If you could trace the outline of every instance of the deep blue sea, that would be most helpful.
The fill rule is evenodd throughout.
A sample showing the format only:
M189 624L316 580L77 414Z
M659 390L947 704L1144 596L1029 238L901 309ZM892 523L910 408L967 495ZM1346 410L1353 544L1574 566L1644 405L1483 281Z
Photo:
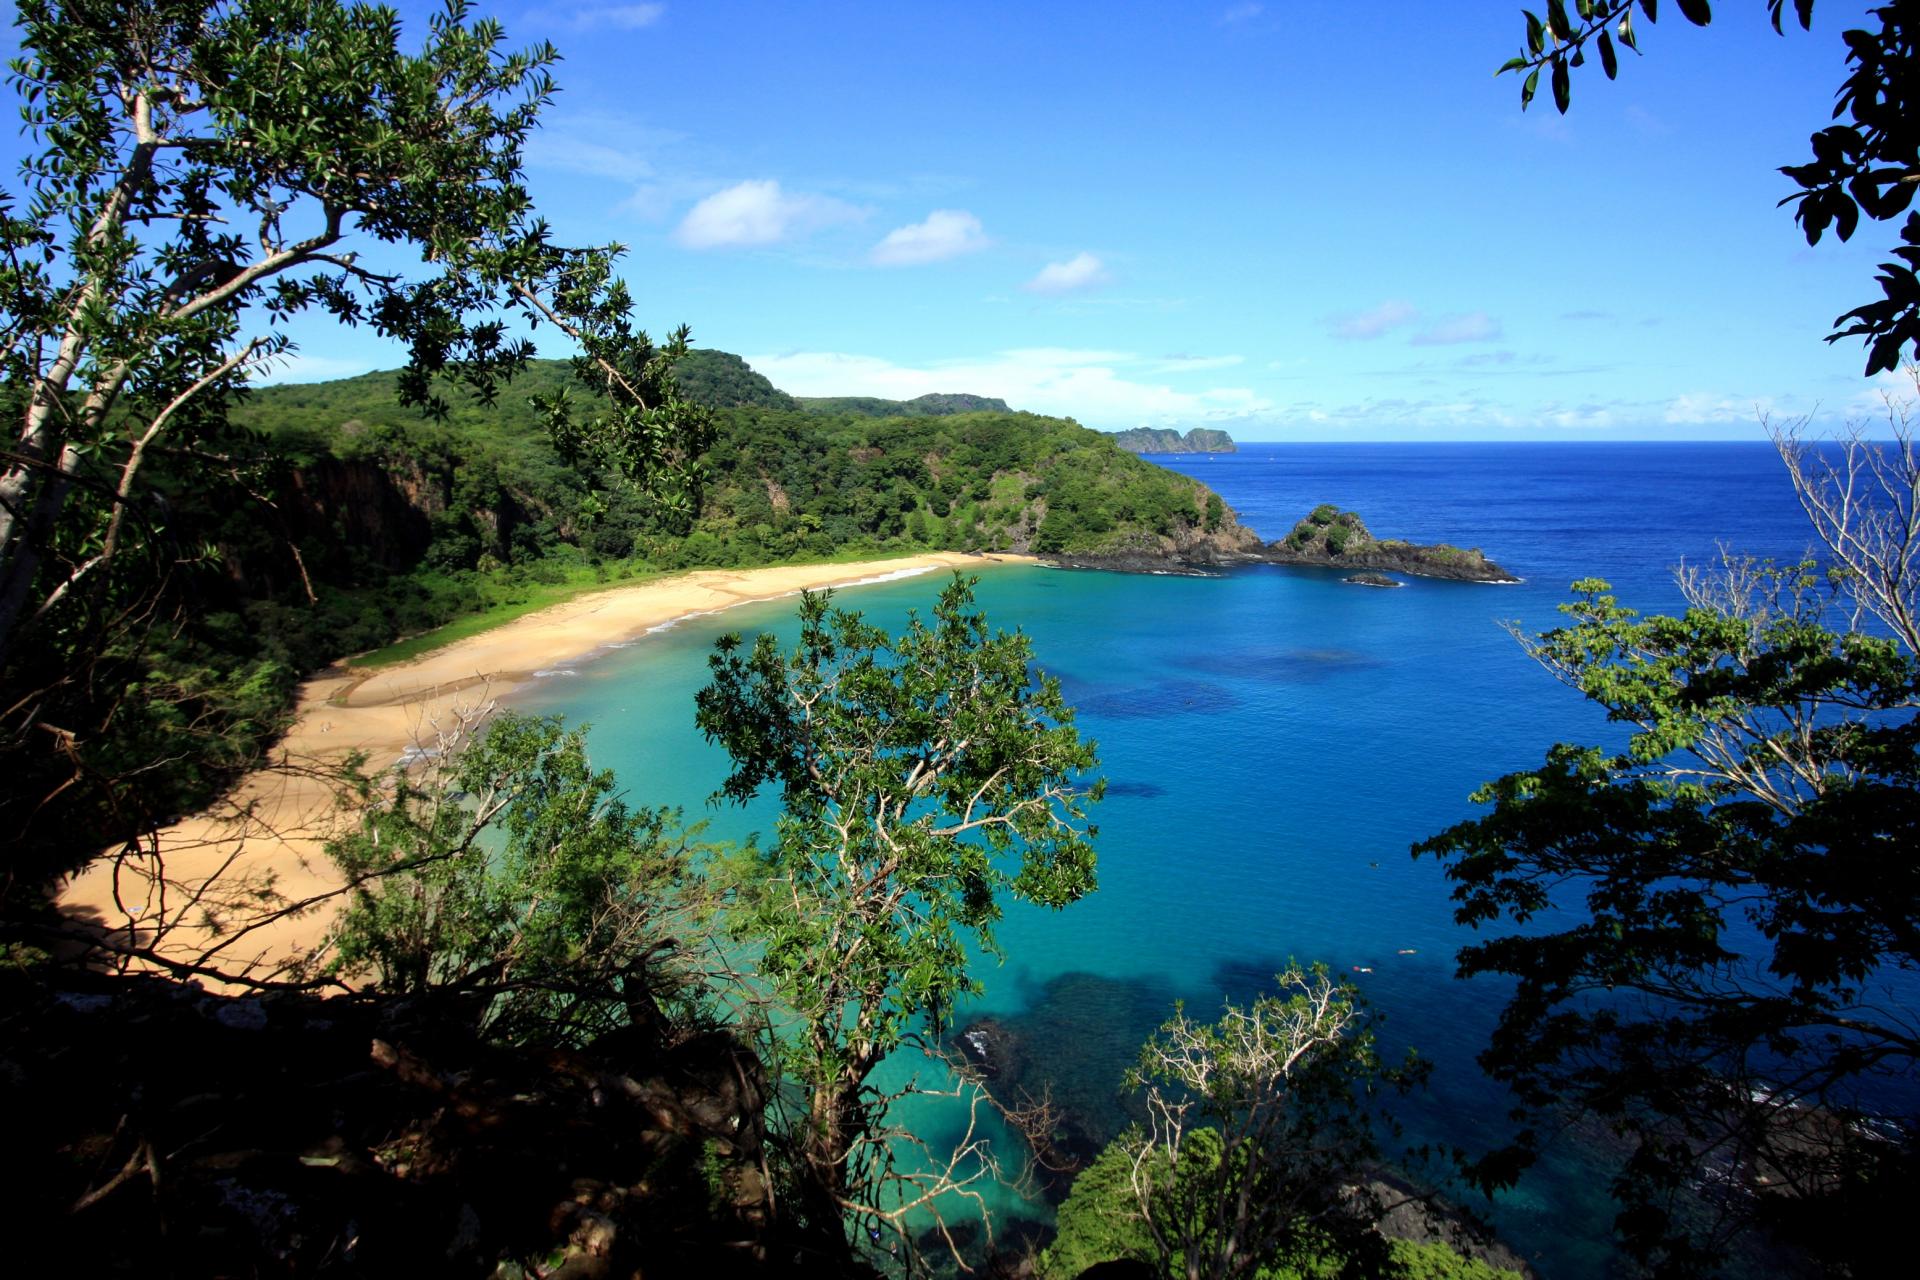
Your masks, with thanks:
M1029 633L1041 664L1059 676L1113 786L1099 813L1100 891L1066 911L1012 910L1001 931L1007 963L987 970L980 1009L1019 1026L1062 1071L1061 1096L1111 1110L1120 1072L1178 997L1196 1014L1251 995L1290 957L1327 963L1363 986L1388 1047L1414 1046L1436 1066L1429 1092L1402 1106L1408 1137L1483 1149L1501 1130L1504 1103L1473 1064L1504 993L1495 983L1456 981L1451 955L1470 935L1452 923L1446 884L1434 863L1409 857L1409 845L1472 813L1468 796L1481 781L1535 763L1553 741L1614 737L1593 709L1534 665L1500 623L1550 627L1572 579L1603 576L1625 603L1649 612L1679 608L1672 567L1716 556L1717 548L1797 560L1810 538L1778 459L1768 444L1249 445L1236 454L1155 457L1154 461L1208 482L1264 537L1278 537L1321 501L1357 511L1376 536L1477 547L1525 581L1503 587L1412 579L1399 591L1356 588L1331 572L1260 567L1216 577L1145 576L1018 567L986 568L977 597L995 623ZM725 758L692 728L692 701L712 639L723 630L791 630L789 600L694 620L575 665L515 700L524 708L592 722L595 762L614 767L633 801L681 805L723 837L771 828L771 809L709 810L706 800L725 775ZM1494 1209L1501 1232L1551 1280L1608 1274L1610 1211L1600 1170L1570 1145ZM931 602L940 580L927 576L846 590L840 601L890 625ZM1002 1215L1045 1215L1009 1194L998 1201ZM929 1110L915 1122L936 1131L954 1118Z

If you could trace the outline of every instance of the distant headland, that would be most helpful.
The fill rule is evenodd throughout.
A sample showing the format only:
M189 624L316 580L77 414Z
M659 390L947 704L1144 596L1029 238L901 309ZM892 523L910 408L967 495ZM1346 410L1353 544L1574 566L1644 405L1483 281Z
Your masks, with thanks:
M1193 428L1183 435L1175 429L1137 427L1107 434L1122 448L1134 453L1237 453L1237 446L1228 433L1219 429Z

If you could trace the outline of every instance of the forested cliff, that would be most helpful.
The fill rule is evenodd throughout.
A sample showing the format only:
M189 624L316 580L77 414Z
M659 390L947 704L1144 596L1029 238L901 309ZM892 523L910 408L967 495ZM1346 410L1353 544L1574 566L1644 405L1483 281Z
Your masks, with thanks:
M895 402L859 398L794 400L725 352L696 352L678 373L684 392L714 408L716 429L692 526L676 527L636 497L615 489L595 492L560 460L537 427L526 400L566 377L563 363L537 363L492 405L456 404L443 422L426 421L393 403L391 374L260 389L236 415L296 462L281 481L302 532L327 528L378 568L454 574L540 564L641 559L654 566L749 565L858 550L936 549L1092 556L1122 554L1209 557L1245 550L1257 541L1205 486L1133 458L1102 435L1065 419L1015 412L996 399L959 395Z

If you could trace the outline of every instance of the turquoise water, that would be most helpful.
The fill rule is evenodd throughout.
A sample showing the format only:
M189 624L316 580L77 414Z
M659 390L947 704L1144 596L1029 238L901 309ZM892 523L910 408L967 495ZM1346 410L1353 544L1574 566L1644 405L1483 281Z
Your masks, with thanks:
M1235 456L1160 459L1213 485L1263 535L1275 538L1320 500L1358 510L1377 535L1478 546L1526 581L1507 587L1416 580L1393 592L1348 586L1335 573L1258 567L1209 578L1127 575L1002 566L983 569L978 601L996 623L1028 632L1041 664L1060 677L1113 787L1099 811L1100 891L1064 912L1013 909L1001 930L1007 964L983 971L987 989L977 1011L1011 1019L1062 1067L1064 1095L1111 1110L1120 1069L1179 996L1197 1012L1249 995L1289 958L1325 962L1363 985L1390 1047L1413 1045L1437 1067L1429 1094L1402 1107L1410 1138L1484 1148L1499 1132L1504 1106L1473 1065L1503 994L1495 983L1455 981L1451 955L1462 942L1438 867L1409 857L1409 845L1472 812L1466 796L1483 780L1536 762L1552 741L1608 734L1594 710L1534 666L1499 623L1549 626L1572 578L1608 576L1625 602L1652 610L1678 607L1670 567L1714 555L1716 545L1795 558L1807 534L1771 449L1740 445L1254 446ZM789 600L697 619L574 665L515 700L523 708L592 722L595 761L614 767L635 801L682 805L723 837L770 829L772 809L709 810L726 762L692 727L692 703L713 638L726 629L792 631ZM1570 1147L1497 1209L1500 1230L1551 1278L1605 1274L1609 1210L1598 1172ZM942 578L925 576L847 590L840 602L890 626L931 602ZM915 1123L939 1130L952 1117L922 1112ZM1003 1196L1004 1214L1045 1213Z

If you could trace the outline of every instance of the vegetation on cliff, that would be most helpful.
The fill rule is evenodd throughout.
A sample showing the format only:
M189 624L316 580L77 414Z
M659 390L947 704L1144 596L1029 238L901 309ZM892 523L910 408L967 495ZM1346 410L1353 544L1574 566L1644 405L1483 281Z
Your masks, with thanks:
M714 427L698 509L687 529L669 523L640 495L595 489L540 440L525 400L559 380L561 366L536 361L498 404L456 402L441 422L423 422L393 402L388 374L258 391L237 413L238 420L265 433L280 451L313 467L357 464L375 476L390 477L419 516L407 545L368 548L377 560L418 573L447 575L517 566L542 576L592 562L663 568L748 565L853 552L940 550L1091 554L1245 540L1230 512L1205 486L1124 454L1101 435L1066 420L993 408L880 417L830 401L793 402L726 352L695 352L680 386L714 407Z
M1275 563L1339 568L1395 571L1424 576L1483 582L1511 582L1517 580L1477 549L1463 549L1444 544L1416 544L1394 539L1374 539L1358 515L1324 503L1308 514L1283 538L1268 545L1264 557Z

